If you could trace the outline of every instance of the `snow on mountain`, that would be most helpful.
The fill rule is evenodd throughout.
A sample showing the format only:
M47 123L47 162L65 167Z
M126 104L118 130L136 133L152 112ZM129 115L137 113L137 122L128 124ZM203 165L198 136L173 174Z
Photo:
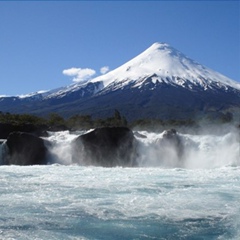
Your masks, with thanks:
M154 43L153 45L139 55L128 62L124 64L118 68L106 74L91 80L91 82L95 82L102 81L105 88L111 84L122 82L122 86L123 85L129 84L129 81L135 81L142 80L143 78L154 74L156 76L155 81L158 80L183 86L183 84L186 80L191 82L192 84L201 86L206 88L206 85L210 86L212 82L220 86L224 85L233 87L234 88L240 89L240 83L235 82L219 73L212 70L198 63L187 57L183 54L177 50L171 47L165 43Z
M27 94L22 95L18 95L19 98L24 98L33 97L38 98L36 97L41 97L45 99L53 97L62 96L66 94L67 92L76 91L84 85L80 84L82 85L77 84L73 84L65 87L60 87L52 90L40 91Z
M226 119L226 113L231 113L234 119L239 119L240 113L240 84L192 60L177 50L164 43L154 43L152 46L131 60L112 71L88 81L78 83L44 92L38 92L29 94L25 96L5 97L0 98L0 111L19 113L32 113L38 115L46 115L52 112L58 113L65 117L73 116L75 114L90 115L96 118L105 118L111 116L113 109L117 109L130 121L141 119L191 119L208 116L211 118Z
M240 90L240 83L234 81L217 72L210 69L200 64L189 58L179 51L165 43L159 43L155 43L143 52L131 60L119 67L105 74L88 81L73 84L68 86L62 87L48 91L41 91L25 95L17 96L20 98L28 98L28 97L40 99L62 98L69 94L82 90L79 97L84 96L85 90L94 94L104 89L113 90L123 87L131 83L133 87L141 87L147 77L152 76L152 81L155 85L156 82L164 82L168 84L178 85L184 87L192 88L191 84L197 86L199 86L205 89L212 88L212 85L216 86L220 88L222 87L227 90L229 86ZM89 84L94 84L89 91Z
M66 86L67 87L62 87L48 92L44 97L46 99L54 97L62 97L66 95L67 93L72 92L79 90L79 89L84 87L86 85L85 81L84 83L78 83Z
M88 84L87 82L80 82L82 83L77 83L69 85L64 87L60 87L52 90L46 91L40 91L33 93L22 95L17 96L22 99L25 98L29 98L29 97L38 99L42 98L43 99L60 98L77 91L85 88L89 85ZM97 92L104 87L102 85L101 83L97 83L93 90L93 94Z

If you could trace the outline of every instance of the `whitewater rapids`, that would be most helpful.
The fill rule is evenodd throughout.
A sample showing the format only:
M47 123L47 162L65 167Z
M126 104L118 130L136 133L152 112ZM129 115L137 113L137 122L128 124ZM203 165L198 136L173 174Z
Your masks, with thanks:
M201 135L181 134L189 151L185 157L184 167L175 167L173 158L169 163L164 161L160 165L155 163L156 153L150 151L152 143L158 138L159 134L140 132L148 138L138 138L141 143L141 150L143 154L139 162L141 167L135 168L117 168L88 167L71 164L70 155L68 144L78 135L67 132L52 133L48 139L55 144L51 150L55 157L56 164L41 166L0 166L0 239L30 240L35 239L118 239L232 239L240 239L240 193L239 134L234 131L216 135L207 134Z
M192 169L201 168L213 168L227 166L240 166L240 133L239 129L233 128L228 128L220 130L210 134L206 129L204 134L185 134L177 133L180 138L184 152L180 165L176 150L172 146L156 147L156 143L163 138L164 131L159 133L143 131L139 132L135 132L135 136L138 142L137 150L138 154L137 163L141 167L182 168ZM71 142L78 136L90 131L81 131L69 133L69 131L55 132L49 132L50 136L45 139L49 140L53 145L48 149L52 152L50 162L66 165L72 165L72 153Z

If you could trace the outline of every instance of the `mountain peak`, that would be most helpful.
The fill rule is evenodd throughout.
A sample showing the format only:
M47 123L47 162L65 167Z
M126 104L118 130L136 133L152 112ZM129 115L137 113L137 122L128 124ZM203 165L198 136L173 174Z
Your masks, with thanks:
M155 50L158 49L160 50L161 49L169 48L170 46L170 45L164 42L156 42L152 44L147 50L149 49L150 51L150 49L154 50L155 48Z
M0 98L0 110L3 111L22 113L30 112L35 114L44 115L50 112L57 112L64 116L71 116L79 113L83 115L90 115L97 118L102 117L108 117L113 109L118 109L125 115L128 120L146 119L191 119L196 116L197 120L208 113L210 117L226 119L226 112L232 113L233 118L238 120L240 113L240 84L194 61L169 45L165 43L157 43L153 44L143 52L131 60L114 70L84 83L79 83L43 93L32 94L27 97Z
M114 82L125 81L127 84L127 80L132 81L136 81L143 78L154 74L160 79L164 80L166 79L176 81L172 79L181 79L180 84L182 84L182 81L189 81L195 84L202 85L206 85L206 81L210 83L214 82L221 85L222 84L236 88L240 90L240 84L226 77L221 74L210 69L200 64L186 56L182 53L169 45L170 44L157 42L153 44L143 52L131 60L114 70L96 78L90 81L93 82L102 81L105 87L110 84ZM178 84L177 81L173 83Z

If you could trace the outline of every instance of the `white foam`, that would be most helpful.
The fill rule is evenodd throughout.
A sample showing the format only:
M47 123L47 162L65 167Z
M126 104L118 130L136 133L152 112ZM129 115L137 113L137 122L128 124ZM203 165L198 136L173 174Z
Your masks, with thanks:
M79 134L82 134L82 132L71 133L68 131L61 131L57 132L48 132L50 136L46 138L45 139L51 142L51 146L47 146L51 154L51 159L49 159L51 163L57 163L67 165L72 164L72 160L71 143Z
M194 168L211 168L227 166L240 166L240 138L239 134L236 129L232 129L228 131L230 132L225 132L219 135L213 134L196 135L184 134L179 134L183 146L184 152L179 166L179 161L176 150L171 145L166 149L162 149L154 144L157 140L162 138L162 134L142 132L139 132L148 138L137 138L140 142L140 156L139 161L141 166L175 167Z
M227 167L215 169L172 169L150 168L108 168L52 165L47 166L17 167L19 166L1 167L0 186L1 199L0 222L1 236L5 239L42 239L47 237L53 239L65 239L69 237L76 237L90 239L103 238L113 230L121 236L123 228L127 230L130 239L131 230L137 235L140 231L147 236L158 237L167 233L171 239L178 233L179 238L187 237L190 239L203 234L216 234L217 237L238 239L239 235L240 220L239 216L240 208L239 203L240 167ZM165 226L164 231L160 227L161 223Z
M206 133L202 135L182 134L178 133L182 143L183 149L183 155L179 161L178 151L171 144L163 146L158 145L157 142L163 137L163 133L158 133L143 131L138 133L146 136L146 138L136 137L139 143L138 146L138 154L139 156L137 160L140 167L151 167L174 168L178 167L187 168L213 168L227 166L240 166L240 143L239 134L236 129L228 129L230 130L219 134L208 134ZM49 151L55 156L53 162L67 165L72 164L71 142L78 136L86 132L79 132L71 133L67 130L62 132L50 133L50 137L46 138L53 144Z

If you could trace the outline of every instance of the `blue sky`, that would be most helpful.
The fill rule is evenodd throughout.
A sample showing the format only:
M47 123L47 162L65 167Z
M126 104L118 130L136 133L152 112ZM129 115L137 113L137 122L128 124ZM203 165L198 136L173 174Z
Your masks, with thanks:
M82 78L79 69L84 69L86 74L97 76L101 74L100 69L107 66L111 71L134 57L156 42L166 42L196 61L221 73L236 81L240 81L240 1L50 1L0 1L0 64L1 82L0 95L13 95L24 94L42 90L48 90L71 84Z

